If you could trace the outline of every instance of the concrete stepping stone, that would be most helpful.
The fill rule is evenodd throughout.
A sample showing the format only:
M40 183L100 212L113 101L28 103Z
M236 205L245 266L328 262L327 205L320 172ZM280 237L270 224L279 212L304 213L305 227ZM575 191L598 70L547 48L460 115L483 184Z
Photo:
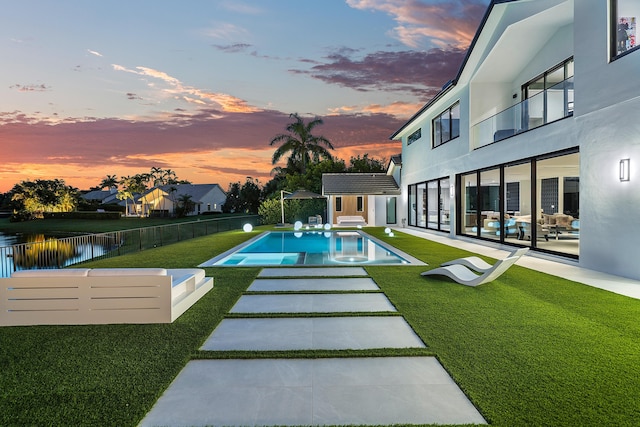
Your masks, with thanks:
M393 312L397 311L388 299L383 293L362 293L358 294L296 294L274 295L243 295L231 309L229 313L324 313L357 312Z
M263 268L257 277L310 277L351 276L368 276L367 272L361 267L298 267L294 268Z
M143 427L160 425L164 426L317 425L339 425L452 424L487 424L484 419L434 357L388 357L382 358L278 359L228 360L195 360L187 364L139 425Z
M305 278L273 279L257 279L249 286L248 291L262 292L277 291L375 291L380 289L372 279L364 277L352 277L350 278Z
M330 350L392 348L425 348L424 344L404 319L399 316L364 316L360 317L284 318L264 318L224 319L204 343L200 350L215 351L243 350L248 351L291 350Z

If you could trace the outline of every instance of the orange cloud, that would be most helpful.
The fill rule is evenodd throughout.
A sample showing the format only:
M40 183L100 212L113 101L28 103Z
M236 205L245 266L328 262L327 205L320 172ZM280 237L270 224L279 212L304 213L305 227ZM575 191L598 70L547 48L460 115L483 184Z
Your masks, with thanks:
M228 94L212 92L200 89L184 84L178 79L162 71L147 67L137 66L133 70L117 64L112 64L113 69L115 70L152 78L159 81L166 86L158 88L158 92L162 98L168 96L201 106L207 106L215 108L221 108L221 111L239 113L250 113L260 111L259 108L249 105L246 101ZM155 88L155 84L149 86Z

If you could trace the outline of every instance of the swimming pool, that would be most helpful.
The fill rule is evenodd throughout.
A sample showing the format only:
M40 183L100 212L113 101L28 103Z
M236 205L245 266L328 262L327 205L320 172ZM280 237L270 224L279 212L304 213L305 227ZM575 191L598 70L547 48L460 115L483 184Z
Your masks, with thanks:
M200 267L215 266L257 266L282 265L424 265L420 261L383 242L376 239L361 231L300 231L298 232L266 232L247 242L200 265Z

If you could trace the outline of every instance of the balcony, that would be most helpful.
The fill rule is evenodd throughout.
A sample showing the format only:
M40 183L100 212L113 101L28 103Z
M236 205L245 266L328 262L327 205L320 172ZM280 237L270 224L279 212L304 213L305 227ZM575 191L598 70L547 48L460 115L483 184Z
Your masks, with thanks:
M574 93L573 76L537 93L525 100L507 109L472 126L470 131L472 149L476 149L481 147L536 128L573 115L574 99Z

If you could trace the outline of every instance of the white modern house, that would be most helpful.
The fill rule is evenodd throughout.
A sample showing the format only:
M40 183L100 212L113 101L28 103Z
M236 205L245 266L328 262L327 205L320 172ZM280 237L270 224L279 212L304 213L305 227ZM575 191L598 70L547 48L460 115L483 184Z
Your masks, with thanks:
M640 5L639 0L494 0L490 4L460 70L442 90L390 138L402 141L401 195L398 200L398 215L409 227L419 230L431 230L500 244L529 247L533 250L574 259L583 267L640 280L640 263L637 255L640 209L640 53L636 40Z
M198 215L207 212L222 212L222 206L226 200L226 194L218 184L171 184L153 187L142 195L138 201L142 216L170 216L175 214L181 199L188 195L191 201L195 203L195 210L187 215Z

